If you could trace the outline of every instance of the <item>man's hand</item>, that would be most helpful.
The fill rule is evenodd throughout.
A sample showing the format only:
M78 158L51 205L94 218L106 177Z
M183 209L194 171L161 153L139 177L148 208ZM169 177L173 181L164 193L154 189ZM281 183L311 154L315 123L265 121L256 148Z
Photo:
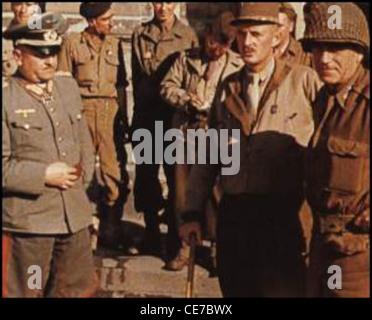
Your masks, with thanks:
M189 103L194 107L197 109L201 108L202 106L203 108L204 102L195 94L189 93L190 98Z
M79 177L78 173L78 169L69 166L65 163L61 162L56 162L49 165L46 170L45 175L45 183L47 186L61 188L59 189L66 190L71 188Z
M189 222L182 225L181 226L179 230L179 235L183 241L184 240L188 245L190 245L189 241L190 239L190 235L193 233L197 234L196 235L197 244L199 244L200 245L202 241L201 232L201 228L199 223L197 222Z
M356 227L366 231L367 232L369 232L370 228L370 210L369 208L365 210L364 211L364 212L355 219L354 224Z

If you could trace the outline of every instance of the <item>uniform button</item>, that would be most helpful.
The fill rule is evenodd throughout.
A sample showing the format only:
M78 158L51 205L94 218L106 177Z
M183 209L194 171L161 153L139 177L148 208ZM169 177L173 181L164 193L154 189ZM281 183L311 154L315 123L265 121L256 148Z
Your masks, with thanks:
M82 115L80 114L78 114L77 117L78 120L81 120L82 119Z
M28 130L30 129L30 125L29 124L25 124L24 127L27 131Z
M65 158L67 155L67 153L66 152L62 152L61 155L61 156Z
M63 137L59 137L58 140L58 142L62 142L64 140Z
M55 108L50 108L50 112L53 113L55 110Z
M60 122L58 120L56 123L55 121L55 126L58 127L60 126Z

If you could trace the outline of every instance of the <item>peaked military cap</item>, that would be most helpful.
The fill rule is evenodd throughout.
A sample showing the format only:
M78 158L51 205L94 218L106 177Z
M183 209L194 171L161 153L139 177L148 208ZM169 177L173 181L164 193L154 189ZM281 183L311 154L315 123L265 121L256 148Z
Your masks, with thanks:
M279 24L279 4L276 2L242 2L240 5L239 12L237 18L230 23L234 26L238 26L243 24L250 23L275 24Z
M60 14L48 12L37 17L36 18L32 25L24 24L13 25L3 33L5 39L13 40L15 46L20 45L26 45L43 54L51 54L57 52L62 42L61 34L66 31L67 23ZM41 25L41 29L37 27Z
M83 2L80 6L80 13L85 19L95 18L105 13L111 8L112 2Z

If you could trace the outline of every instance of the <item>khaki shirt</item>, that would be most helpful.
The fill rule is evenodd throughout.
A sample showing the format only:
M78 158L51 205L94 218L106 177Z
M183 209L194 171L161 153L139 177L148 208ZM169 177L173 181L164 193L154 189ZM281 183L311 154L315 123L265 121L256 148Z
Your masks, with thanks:
M349 85L344 88L334 95L330 94L325 87L319 94L314 107L315 115L316 130L310 145L307 164L307 178L309 190L309 200L316 213L320 214L335 213L357 215L370 207L370 72L360 66Z
M38 88L31 84L26 84L24 80L15 76L4 83L3 94L2 123L2 181L3 193L2 210L2 226L4 230L15 232L38 234L64 234L78 231L90 225L92 221L92 210L85 190L92 180L94 169L94 151L88 129L84 119L81 114L82 103L76 82L70 77L57 76L48 83L52 85L51 100L43 100ZM60 161L72 166L80 163L83 169L83 174L76 182L75 186L65 191L45 186L45 172L48 165Z
M64 40L59 57L59 62L58 69L62 71L66 71L71 73L78 83L82 97L90 98L95 97L102 98L106 97L113 98L118 98L118 89L121 90L127 86L126 73L122 42L114 36L106 36L103 41L85 31L81 33L70 37Z
M287 195L301 193L304 179L303 175L304 151L313 133L313 119L312 104L321 85L316 73L310 68L298 65L291 66L277 59L275 65L275 70L260 100L257 118L253 117L247 109L243 91L243 84L246 73L244 69L228 77L221 88L220 98L215 100L210 113L209 127L217 129L228 129L231 135L231 129L240 129L240 168L238 173L234 175L219 175L223 194L282 194ZM197 211L201 212L211 191L216 179L224 165L221 163L217 165L209 164L204 165L196 164L191 173L187 194L187 207L185 211Z
M143 118L148 118L150 124L157 117L161 118L162 109L161 108L162 103L159 93L159 86L181 51L197 47L198 41L195 31L191 28L182 24L177 18L169 33L162 34L161 30L155 20L145 23L135 29L132 39L132 67L135 110L134 120L135 126L137 121L142 122Z

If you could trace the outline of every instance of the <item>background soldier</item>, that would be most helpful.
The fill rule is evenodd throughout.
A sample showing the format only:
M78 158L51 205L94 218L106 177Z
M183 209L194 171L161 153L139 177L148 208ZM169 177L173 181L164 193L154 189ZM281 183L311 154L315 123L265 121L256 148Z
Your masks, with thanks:
M99 178L103 188L98 200L98 210L101 221L99 235L99 244L115 248L120 247L121 233L121 220L128 193L128 175L126 169L126 152L124 147L127 124L126 96L125 91L127 84L122 41L111 35L113 12L111 8L111 2L94 3L88 2L80 5L80 14L87 19L89 25L87 29L81 33L66 39L62 47L59 59L59 70L71 72L78 83L84 106L84 115L87 120L90 131L99 160Z
M200 240L200 227L196 220L202 210L217 176L221 179L223 197L220 203L217 224L217 267L221 288L225 297L296 297L304 295L304 264L301 254L301 228L298 215L303 199L303 153L313 132L313 124L311 103L315 98L319 85L315 72L304 66L287 64L280 60L274 60L273 49L278 43L278 17L279 9L277 3L248 3L243 3L238 18L232 22L237 28L237 37L240 52L245 63L245 68L227 78L222 87L221 100L216 100L212 107L208 127L219 129L241 129L240 145L240 170L236 175L228 176L219 175L221 165L208 164L202 165L197 164L192 168L187 193L187 210L182 218L187 222L182 226L180 232L184 239L188 239L191 232L196 232ZM230 144L236 143L231 137Z
M57 55L62 39L57 33L61 18L52 14L46 14L41 17L42 29L29 29L27 25L15 25L5 32L5 37L14 41L15 50L14 55L18 65L18 73L4 82L2 111L3 221L3 297L84 297L93 295L97 287L89 236L88 227L92 220L92 211L85 189L92 180L94 165L93 149L87 126L81 115L81 100L76 82L70 77L54 75L57 65ZM27 285L30 275L28 268L35 265L41 268L41 288L32 289Z
M46 2L11 2L11 8L14 14L14 17L9 26L9 27L14 25L23 23L27 23L33 12L29 12L32 6L39 5L41 13L45 12ZM3 39L2 42L3 45L2 50L2 75L6 77L12 75L16 72L17 66L13 56L13 46L11 41Z
M173 112L162 100L159 93L159 85L175 60L179 52L190 48L197 47L198 43L197 37L193 29L182 24L174 14L176 3L172 2L153 2L154 12L154 19L141 25L134 31L132 39L132 66L134 97L134 113L132 125L132 131L141 128L149 130L154 138L155 120L163 121L164 131L171 127ZM135 207L138 212L144 212L146 227L142 251L157 252L160 247L160 237L158 213L164 206L164 202L161 185L159 181L159 165L155 164L136 165L136 172L134 189ZM172 168L165 164L164 169L167 178L168 192L168 199L166 211L168 226L168 234L167 238L168 252L171 258L177 255L180 245L173 206L174 180ZM153 150L155 150L155 144L153 140ZM133 142L134 148L137 143Z
M235 28L231 27L230 22L235 18L231 12L225 12L219 16L212 25L207 25L203 35L204 41L201 49L191 49L181 54L172 67L161 84L161 94L166 102L177 110L174 117L173 126L182 130L187 138L187 129L205 128L207 115L214 99L219 84L231 74L243 67L243 62L238 54L230 50L231 45L235 38ZM175 164L175 209L178 218L185 206L187 181L191 168L190 164ZM182 270L187 263L189 255L189 246L183 242L178 256L167 263L166 268L175 271ZM208 205L208 217L207 222L209 231L207 237L215 241L215 218L216 199L213 198ZM185 148L188 142L185 138Z
M333 3L315 3L307 6L306 21L305 43L311 45L316 69L325 86L319 94L314 107L316 129L309 148L308 166L308 196L314 215L314 234L311 248L310 265L310 295L317 297L370 297L369 262L370 258L369 245L370 190L369 160L370 136L370 73L362 65L363 59L368 59L370 42L367 22L361 10L353 3ZM327 285L329 276L328 268L333 265L340 266L342 274L342 290L332 290ZM329 29L327 23L329 18L328 9L332 5L340 6L342 12L341 29Z
M275 49L275 57L283 60L291 64L296 63L308 66L312 65L311 64L311 54L305 53L300 43L296 40L295 35L296 28L297 16L296 12L291 4L284 2L279 2L279 22L280 40L279 44Z

